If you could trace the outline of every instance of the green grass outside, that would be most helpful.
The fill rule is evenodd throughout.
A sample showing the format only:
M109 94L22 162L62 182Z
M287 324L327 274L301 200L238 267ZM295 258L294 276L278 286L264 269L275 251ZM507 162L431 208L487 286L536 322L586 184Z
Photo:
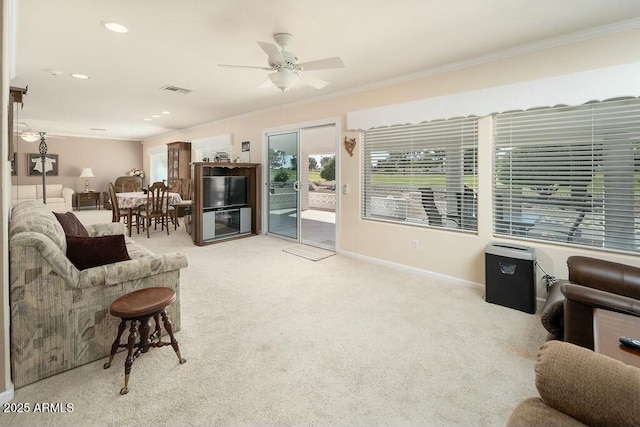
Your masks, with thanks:
M442 187L446 186L446 179L445 175L433 175L417 174L397 175L393 176L385 175L373 174L372 179L372 183L375 185L389 185L412 186L437 187ZM475 190L477 187L477 181L476 177L464 177L463 180L464 184Z
M320 176L321 170L315 170L313 171L309 171L309 179L308 177L309 182L318 182L323 183L327 181ZM289 181L296 181L296 170L284 169L289 176ZM273 177L281 170L277 169L270 169L270 179L273 183Z
M309 178L308 178L310 182L318 182L322 183L326 182L326 180L320 176L321 171L319 170L312 170L314 171L309 171Z

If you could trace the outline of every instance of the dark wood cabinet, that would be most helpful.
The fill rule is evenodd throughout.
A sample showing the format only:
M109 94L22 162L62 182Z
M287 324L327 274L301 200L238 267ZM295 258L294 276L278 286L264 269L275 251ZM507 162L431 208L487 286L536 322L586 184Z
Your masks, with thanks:
M193 188L192 231L191 235L194 243L200 246L235 238L240 238L260 234L261 224L261 164L247 163L226 163L204 162L193 162L191 167L193 178ZM209 209L204 206L204 179L211 176L247 176L247 204L237 208L238 211L244 208L250 208L250 230L246 233L231 234L218 238L210 239L205 237L206 229L211 227L211 224L205 224L205 221L211 221L212 213L225 211L222 209Z
M191 169L190 165L191 161L191 142L175 142L167 144L168 161L167 166L167 176L168 180L167 185L171 185L177 179L191 179Z

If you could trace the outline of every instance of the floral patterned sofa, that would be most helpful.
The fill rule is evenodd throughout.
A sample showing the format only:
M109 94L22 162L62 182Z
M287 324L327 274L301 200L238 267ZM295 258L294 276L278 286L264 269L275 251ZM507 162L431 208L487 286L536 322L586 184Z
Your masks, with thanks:
M66 257L67 241L64 230L56 217L42 202L26 201L15 206L12 210L9 232L11 331L11 360L13 381L16 388L93 361L109 355L111 345L116 336L119 320L108 313L109 306L117 297L137 289L156 286L170 287L176 291L177 299L168 309L176 331L180 329L180 269L188 266L186 255L179 253L155 255L126 236L124 240L130 260L80 270ZM85 226L89 236L124 234L124 226L120 222Z

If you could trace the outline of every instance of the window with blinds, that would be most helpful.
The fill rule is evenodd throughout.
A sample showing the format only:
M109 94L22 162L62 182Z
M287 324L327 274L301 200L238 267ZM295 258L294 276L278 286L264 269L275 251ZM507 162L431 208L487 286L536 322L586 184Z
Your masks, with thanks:
M498 114L494 115L494 231L495 235L510 236L597 248L640 252L638 235L639 225L637 220L640 194L640 99L623 99L588 104L575 107L557 107Z
M475 231L477 227L476 193L477 185L477 118L461 118L410 125L394 126L367 130L364 135L363 196L363 218L469 231Z
M157 153L153 153L149 155L150 168L148 182L151 183L161 181L165 181L167 178L167 174L168 170L167 165L167 154L166 149L164 151Z

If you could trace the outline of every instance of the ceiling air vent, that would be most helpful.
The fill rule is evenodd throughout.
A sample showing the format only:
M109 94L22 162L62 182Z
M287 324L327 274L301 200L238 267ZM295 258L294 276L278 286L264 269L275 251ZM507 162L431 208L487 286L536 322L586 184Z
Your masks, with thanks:
M183 94L188 94L194 91L192 90L175 86L171 85L166 85L162 87L161 86L160 90L178 93Z

